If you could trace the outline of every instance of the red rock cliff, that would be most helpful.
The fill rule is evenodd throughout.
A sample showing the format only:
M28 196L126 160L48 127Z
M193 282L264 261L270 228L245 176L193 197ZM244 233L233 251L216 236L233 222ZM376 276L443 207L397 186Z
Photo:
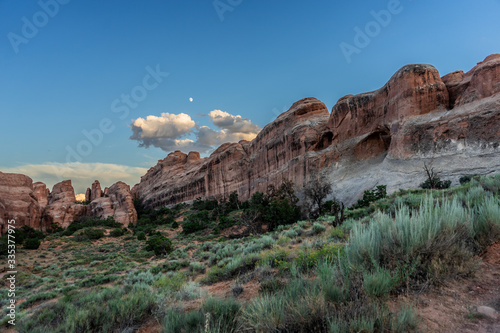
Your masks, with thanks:
M441 78L438 71L431 65L407 65L395 73L385 86L375 91L341 98L329 114L325 105L316 99L309 98L299 101L264 128L252 142L227 143L221 146L207 158L202 159L176 151L150 169L132 189L133 194L151 208L193 200L197 198L225 198L233 191L237 191L242 199L248 199L255 191L264 191L269 184L279 184L283 178L292 179L299 191L312 173L317 171L326 175L334 184L336 197L351 204L364 190L379 184L387 184L389 190L417 186L423 180L422 165L431 162L445 175L455 180L464 173L490 173L500 168L500 157L498 148L500 116L500 55L491 55L467 73L455 72Z

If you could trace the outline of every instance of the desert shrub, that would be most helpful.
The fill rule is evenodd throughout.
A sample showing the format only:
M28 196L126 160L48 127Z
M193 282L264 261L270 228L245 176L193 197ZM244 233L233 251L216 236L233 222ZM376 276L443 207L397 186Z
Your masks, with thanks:
M167 273L167 274L159 276L159 277L154 284L157 288L163 289L171 291L179 291L184 286L186 281L186 277L184 273L178 272L175 273L171 272Z
M137 234L137 240L146 240L146 235L144 231L139 231Z
M354 266L366 267L370 271L378 266L393 270L400 268L400 263L407 263L416 268L411 277L414 282L430 280L437 283L446 276L468 271L464 266L473 267L473 262L470 247L472 243L474 226L477 222L469 208L462 206L457 199L449 200L444 199L440 202L436 203L431 193L425 197L419 210L410 211L407 206L399 206L395 214L395 220L389 215L378 213L368 226L358 224L353 226L350 243L346 249L349 260ZM441 263L441 268L435 269L440 265L436 264ZM448 262L442 259L449 258Z
M153 251L157 256L171 253L173 250L173 246L171 240L161 235L156 235L152 237L150 237L147 241L147 245L145 248L146 251Z
M326 229L326 228L323 224L316 222L313 225L313 229L314 234L319 234L325 231Z
M108 274L98 274L96 275L91 277L80 282L78 285L83 288L106 284L113 282L119 279L120 279L120 277L116 275Z
M39 239L37 238L29 238L24 241L23 247L26 249L34 250L39 248L40 244L41 244Z
M420 185L421 188L426 189L445 189L449 188L451 184L450 180L443 181L438 177L433 177L432 179L428 179L422 183Z
M202 200L202 198L198 198L193 201L192 208L199 211L206 210L212 211L218 207L218 202L216 199L212 200Z
M237 256L232 258L228 258L227 263L221 267L217 266L212 267L208 272L207 276L202 279L202 283L208 284L212 284L219 281L226 280L230 279L238 275L243 274L255 268L256 265L259 260L259 258L256 254L252 254L247 256Z
M74 234L78 230L91 227L95 227L100 226L112 228L120 228L124 226L120 223L116 222L113 217L109 217L103 220L96 219L83 217L72 223L70 225L63 233L63 236L69 236Z
M347 239L347 235L345 233L344 229L343 229L339 227L335 227L337 228L332 228L328 233L328 238L334 240L339 241L343 241Z
M236 332L238 322L237 319L240 309L240 304L233 299L228 299L208 298L202 305L201 310L205 318L209 318L206 324L208 323L209 327L217 328L219 332Z
M50 227L50 228L47 229L47 232L51 234L62 232L64 231L64 229L56 223L52 223Z
M57 297L59 294L55 292L41 292L43 293L38 293L26 299L18 308L22 310L27 308L41 301L52 299Z
M397 282L397 278L393 277L390 271L383 268L379 268L371 272L365 272L363 275L363 287L365 292L372 297L386 297L391 290L393 289Z
M209 212L207 211L198 211L200 212L196 212L191 215L184 221L183 226L183 233L186 234L190 234L198 231L203 230L208 227L210 221L209 220Z
M242 312L240 320L245 327L249 327L258 332L267 332L278 331L284 328L286 315L286 299L281 295L271 295L266 293L254 299L245 307L241 310Z
M205 322L205 318L204 314L200 311L194 311L186 312L179 310L170 308L166 312L163 320L162 327L162 333L181 333L200 332L204 328Z
M459 178L459 181L461 185L463 185L469 183L472 179L476 179L479 178L478 175L474 174L470 174L468 175L464 175Z
M97 240L104 237L104 232L100 229L89 228L89 229L84 230L84 231L82 234L88 238L86 239L93 240Z
M204 264L199 262L191 262L189 265L189 270L194 273L201 273L201 274L205 273L206 268Z
M497 197L489 196L484 199L482 204L478 205L475 211L476 222L473 227L474 236L482 248L484 248L489 245L494 241L500 239L500 201Z
M178 222L174 220L171 225L172 230L173 229L177 229L179 227L179 223Z
M272 201L269 206L268 206L264 215L264 222L268 224L268 230L271 231L275 230L278 226L291 224L295 222L299 219L301 214L300 209L297 205L291 203L286 199L284 199L279 201L277 200Z
M281 279L275 278L276 277L272 277L262 281L259 287L259 292L262 293L269 293L273 294L284 289L286 287L286 283Z
M417 330L418 320L417 316L411 306L405 305L407 306L403 306L392 322L392 332L407 332Z
M317 266L320 262L324 261L328 261L332 262L336 260L343 252L343 245L339 244L323 244L319 249L311 248L302 249L298 251L296 258L295 263L300 271L308 271Z
M171 260L163 264L162 269L165 271L177 271L181 269L189 266L189 261L184 260L184 261L175 260Z
M127 230L124 228L115 228L110 232L110 236L113 237L119 237L123 236L126 232Z
M371 204L370 203L375 201L386 197L387 196L386 185L379 185L373 190L368 190L364 191L363 196L353 207L354 208L360 208L367 207Z
M153 311L157 305L156 299L152 293L144 290L131 290L126 292L123 288L106 288L99 291L84 291L74 294L70 297L62 297L58 302L49 304L34 311L32 315L20 318L17 329L23 332L53 332L60 333L125 331L133 329L137 325L142 323L153 316Z

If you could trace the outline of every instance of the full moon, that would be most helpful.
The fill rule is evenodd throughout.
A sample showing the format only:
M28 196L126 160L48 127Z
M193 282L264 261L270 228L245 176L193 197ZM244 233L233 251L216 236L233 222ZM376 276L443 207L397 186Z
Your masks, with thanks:
M189 102L193 102L193 98L191 96L189 99Z

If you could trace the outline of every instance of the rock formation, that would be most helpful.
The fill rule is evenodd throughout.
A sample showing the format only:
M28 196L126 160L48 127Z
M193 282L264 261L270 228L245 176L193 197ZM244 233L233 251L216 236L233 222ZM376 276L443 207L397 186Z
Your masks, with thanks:
M2 234L6 232L8 227L8 221L14 219L16 228L26 225L36 229L41 229L41 210L34 192L33 181L27 176L19 174L4 173L0 172L0 231Z
M137 220L137 213L135 209L132 196L130 192L130 186L122 182L117 182L108 189L107 196L95 198L89 205L89 215L97 218L104 219L111 216L118 222L123 224L125 228L131 223L135 223Z
M47 227L54 223L64 228L66 228L74 221L80 217L86 215L87 208L84 205L75 203L75 193L70 180L66 180L59 183L55 184L49 198L48 204L44 211L43 218L43 224Z
M317 143L323 129L329 118L329 111L323 103L313 98L306 98L296 103L285 113L281 115L273 122L265 127L252 142L244 141L223 144L207 158L200 158L198 153L192 152L187 155L179 151L171 153L150 170L132 190L134 195L142 199L146 206L155 207L193 200L198 197L213 198L228 197L231 192L238 191L240 198L246 199L257 190L265 191L268 185L278 185L283 178L293 179L297 183L303 182L309 169L309 161L305 156Z
M4 173L0 172L0 234L6 233L8 220L16 219L15 227L19 228L26 225L38 230L46 230L54 223L66 229L74 221L83 216L102 218L110 216L126 227L130 224L137 222L137 216L129 186L122 182L118 182L110 187L107 196L97 196L89 205L75 204L75 193L70 180L63 181L54 185L52 192L47 189L45 184L40 182L35 183L27 176L19 174ZM95 181L93 185L94 193L99 193L100 187L99 181Z
M48 205L48 200L50 193L45 184L41 182L37 182L33 184L34 192L35 195L37 199L39 205L42 210Z
M226 198L235 190L244 201L257 191L266 191L268 185L279 185L285 177L295 183L299 197L302 187L319 172L334 184L333 196L349 206L366 190L385 183L389 192L402 188L417 187L425 178L423 170L424 163L431 164L443 178L457 182L460 176L467 174L487 174L497 172L500 166L500 54L488 57L468 72L456 71L441 78L437 70L429 65L408 65L398 70L383 87L372 92L342 97L329 113L325 105L315 98L305 98L295 103L274 121L263 128L254 140L223 144L208 157L202 159L199 153L175 151L149 170L131 190L125 183L119 182L102 191L100 183L96 180L86 193L87 206L75 204L75 194L70 180L55 185L50 195L43 183L33 183L29 176L0 173L0 230L5 233L7 220L14 217L18 225L28 225L42 230L54 222L65 228L81 215L102 218L112 216L124 225L136 222L137 217L132 198L140 198L147 207L154 208L190 201L199 198Z
M314 98L307 98L297 102L286 112L264 128L253 141L224 144L206 158L199 158L199 154L192 152L187 155L179 151L173 152L146 173L131 191L149 207L158 207L192 200L196 198L224 198L236 190L242 200L248 199L255 191L265 191L269 184L278 185L283 178L291 179L296 185L299 192L310 176L318 172L322 173L334 183L334 196L348 204L353 203L363 191L385 183L389 191L416 186L424 180L423 163L430 163L446 178L455 181L463 174L488 174L496 171L500 165L500 151L498 147L500 136L500 55L491 55L467 73L455 72L441 78L437 70L431 65L407 65L395 73L385 86L375 91L341 98L329 113L325 105Z

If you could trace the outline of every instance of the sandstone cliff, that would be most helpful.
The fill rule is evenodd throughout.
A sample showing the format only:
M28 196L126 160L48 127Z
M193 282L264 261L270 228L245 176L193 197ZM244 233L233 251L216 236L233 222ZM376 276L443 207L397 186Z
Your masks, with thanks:
M286 112L264 128L253 141L224 144L205 159L192 152L187 155L179 151L170 154L147 172L132 190L135 197L142 199L146 206L156 207L188 201L198 198L225 198L233 191L237 191L242 199L248 199L255 191L264 191L269 184L279 184L283 178L292 179L299 191L314 172L321 172L334 183L334 195L348 204L353 203L362 192L379 184L387 184L389 191L416 186L425 179L422 169L424 163L432 163L442 176L456 181L461 175L471 173L486 174L494 172L500 167L500 151L498 147L500 136L500 55L491 55L468 72L455 72L442 77L432 65L407 65L396 72L384 87L372 92L342 97L329 113L325 105L316 99L307 98L297 102Z
M135 209L132 196L130 192L130 186L122 182L117 182L108 189L107 194L96 198L90 202L87 215L102 219L109 217L113 217L118 222L122 223L126 228L131 223L135 223L137 220L137 213Z
M0 172L0 230L2 234L6 232L7 226L9 220L15 219L15 228L25 225L37 229L41 229L41 210L34 192L33 180L25 175L4 173Z
M26 225L38 230L45 230L53 224L66 228L74 221L83 216L102 218L112 217L118 222L126 226L137 221L137 216L129 186L122 182L118 182L110 187L106 193L100 191L100 183L96 180L92 186L95 197L89 205L77 204L75 200L75 193L70 179L54 185L51 193L42 182L35 183L27 176L19 174L0 173L0 234L6 233L8 220L15 219L16 228Z

